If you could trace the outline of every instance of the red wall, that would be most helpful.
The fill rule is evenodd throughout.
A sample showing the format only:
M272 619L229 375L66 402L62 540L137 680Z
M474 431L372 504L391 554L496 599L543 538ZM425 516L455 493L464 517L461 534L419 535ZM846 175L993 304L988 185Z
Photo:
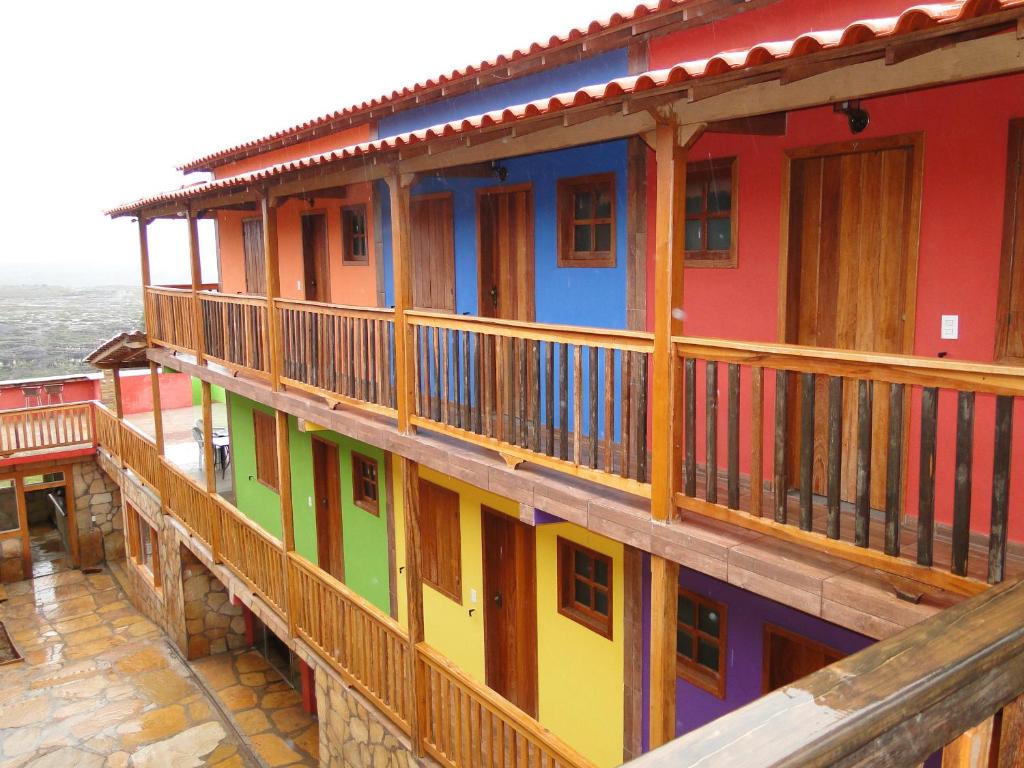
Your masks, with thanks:
M1019 75L863 101L872 124L860 136L866 138L916 132L923 133L923 180L914 353L931 357L943 352L951 359L986 361L993 360L1005 182L1008 121L1024 114L1024 76ZM853 140L844 118L826 107L791 113L786 136L777 137L707 134L693 147L691 159L736 156L738 165L738 269L687 269L685 273L685 331L686 335L762 341L779 341L777 323L782 175L786 149ZM979 395L976 413L972 528L987 531L991 489L994 398ZM949 522L952 508L955 396L948 392L941 397L936 518ZM912 401L906 510L915 513L918 488L919 392ZM1024 473L1017 469L1011 491L1012 537L1024 541ZM941 341L938 334L941 314L960 315L960 340ZM669 64L663 40L652 54L652 68ZM1017 417L1014 447L1024 448L1024 418ZM654 168L650 168L648 211L654 213ZM771 419L773 383L767 381L766 421ZM771 471L771 443L765 438L766 474ZM720 407L719 435L725 435L725 407ZM744 434L742 453L749 456L749 438ZM751 25L758 11L741 16ZM704 394L702 385L697 389L701 412ZM725 369L718 376L724 393ZM724 436L719 464L724 466Z
M122 402L125 414L129 414L152 411L152 394L149 373L138 375L123 373L121 378L122 386ZM192 405L190 376L178 373L164 373L159 376L162 409L167 409L188 407ZM82 402L100 399L100 377L94 374L92 378L66 382L63 391L63 402ZM25 408L25 401L20 385L0 388L0 410Z

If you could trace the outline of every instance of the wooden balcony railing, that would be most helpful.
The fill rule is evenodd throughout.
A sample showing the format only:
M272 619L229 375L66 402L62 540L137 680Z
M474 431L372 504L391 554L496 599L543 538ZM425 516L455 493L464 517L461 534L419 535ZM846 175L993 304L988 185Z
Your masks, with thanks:
M164 509L210 546L216 559L237 575L289 623L290 628L406 733L413 733L413 717L422 717L418 728L422 749L450 768L591 768L591 764L533 719L467 675L423 642L415 647L415 660L406 629L336 580L293 552L286 552L281 542L261 529L221 497L205 492L173 464L158 457L158 488ZM98 444L126 465L128 460L116 452L126 446L137 455L147 453L138 443L145 443L156 457L155 444L97 402L90 404L96 411ZM425 675L420 686L425 696L416 704L416 675ZM474 732L480 742L471 743Z
M1008 582L924 620L907 630L768 695L629 763L629 768L692 768L708 766L755 768L851 768L855 766L918 766L941 750L943 766L1018 768L1024 761L1024 584Z
M275 305L279 316L283 349L282 376L287 384L339 401L354 403L370 410L393 415L396 407L394 333L394 312L387 309L345 307L298 301L276 301Z
M154 490L159 492L163 473L159 455L152 440L127 422L121 422L121 428L118 440L121 460L125 466L133 470L138 477Z
M1003 578L1008 532L1011 473L1024 471L1024 464L1011 465L1013 402L1024 393L1024 369L914 357L856 353L791 346L680 338L674 341L682 365L683 443L683 492L676 498L679 508L792 538L797 531L807 534L799 540L821 546L852 559L935 582L962 591L973 591ZM987 540L987 550L970 559L972 530ZM764 445L772 450L771 482L765 483ZM988 473L984 481L974 470L975 454ZM725 391L724 419L720 416L719 391ZM773 416L766 440L765 407ZM908 516L914 519L914 530L904 530ZM740 440L749 446L741 458ZM954 448L940 451L942 440ZM724 420L724 441L718 435Z
M271 372L268 351L267 303L264 297L233 295L205 291L199 294L203 323L204 355L230 368L245 370L258 375L269 376Z
M318 651L322 657L349 680L407 733L410 732L412 693L410 647L407 633L398 623L378 610L328 574L292 553L288 557L290 599L289 603L295 632Z
M415 423L515 456L644 495L650 495L647 429L648 423L648 364L654 346L650 333L576 328L410 311L407 316L414 330Z
M172 349L195 354L197 347L195 307L191 290L150 286L145 288L147 309L147 330L150 340Z
M219 519L212 522L217 529L215 555L241 578L259 593L277 613L283 617L287 615L287 588L283 546L279 540L273 537L246 517L233 506L218 495L215 499Z
M16 453L58 449L92 444L94 439L91 409L90 403L76 403L58 406L46 406L0 412L0 459Z
M549 768L592 765L589 761L502 697L476 683L441 655L425 644L419 644L416 649L420 678L423 682L427 726L421 735L427 753L449 768L464 766L499 766L510 768Z

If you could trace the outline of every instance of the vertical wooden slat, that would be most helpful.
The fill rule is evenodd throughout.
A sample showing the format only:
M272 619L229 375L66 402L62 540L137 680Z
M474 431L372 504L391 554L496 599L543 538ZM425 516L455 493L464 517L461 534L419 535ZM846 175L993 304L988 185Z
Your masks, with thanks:
M688 357L684 363L684 469L684 494L690 497L696 497L696 360ZM676 467L671 470L677 473L680 468Z
M842 472L843 428L842 424L843 410L843 395L844 379L838 376L831 376L829 380L828 423L827 497L826 536L837 540L840 536L840 511Z
M736 364L729 364L728 369L727 439L727 504L732 509L739 509L739 443L740 421L740 367Z
M891 384L889 388L889 430L887 450L885 529L885 553L894 556L899 555L902 478L903 432L904 427L903 414L905 397L903 384Z
M604 447L605 463L603 470L609 473L614 472L614 448L615 420L614 416L615 404L615 349L606 347L603 351L604 359L604 384L603 388L604 406Z
M862 547L869 547L870 526L871 476L873 408L873 383L867 380L859 380L858 386L857 466L856 475L855 530L855 545Z
M993 480L991 503L989 548L988 557L988 581L993 584L1001 582L1004 576L1008 520L1010 468L1013 422L1014 399L1009 396L998 396L996 400L996 413L994 443ZM1024 703L1020 707L1024 711Z
M937 423L938 409L938 388L927 387L922 389L921 408L921 426L917 542L917 561L919 565L931 566L933 561L934 515Z
M815 409L815 392L816 382L814 373L801 373L801 423L800 446L800 528L805 531L811 531L813 523L812 495L813 489L814 437Z
M568 412L568 361L569 345L563 342L558 345L559 351L558 377L559 383L559 411L560 449L558 455L564 460L568 460L568 441L569 435Z
M581 465L582 411L582 351L580 345L575 345L573 349L573 461L577 465Z
M991 764L989 759L993 735L993 718L989 717L977 726L969 729L942 750L942 768L988 768Z
M632 362L633 352L623 351L621 355L620 385L621 391L620 418L620 440L621 444L620 455L620 474L624 479L631 476L632 453L631 430L631 413L633 405L632 390L634 385L632 371Z
M777 370L776 375L774 442L774 485L775 509L774 518L776 522L787 523L787 493L788 487L786 467L788 448L788 387L789 373L783 370Z
M589 402L588 465L595 469L598 465L599 418L600 413L598 396L599 364L598 350L597 346L590 346L589 351L589 364L588 368L589 380Z
M705 494L707 502L717 503L718 497L718 392L717 378L718 366L717 361L709 360L706 364L706 486Z
M545 411L545 431L544 450L547 455L556 456L555 444L554 417L554 361L555 347L554 342L544 342L544 367Z
M957 430L956 437L956 465L954 481L954 492L952 544L952 572L961 576L966 575L969 547L973 465L975 393L961 391L958 395Z
M446 329L439 329L434 333L439 333L440 344L439 377L439 385L438 396L440 400L440 418L443 424L450 424L449 405L450 394L449 390L450 376L449 340L450 332ZM439 339L437 334L434 339Z
M752 369L751 404L751 467L750 490L750 513L755 516L761 516L763 507L763 414L764 402L763 387L764 373L763 368L758 366Z
M1024 765L1024 695L1020 695L1005 706L1002 711L998 758L997 765L1001 768L1015 767Z
M465 430L473 431L473 423L472 414L474 399L471 388L471 331L463 331L462 336L462 387L464 395L464 405L461 425Z
M648 439L648 358L641 353L636 353L638 361L636 365L638 382L635 397L637 404L635 424L636 422L636 479L641 482L648 482L648 453L647 449ZM677 465L673 471L678 474L679 470Z

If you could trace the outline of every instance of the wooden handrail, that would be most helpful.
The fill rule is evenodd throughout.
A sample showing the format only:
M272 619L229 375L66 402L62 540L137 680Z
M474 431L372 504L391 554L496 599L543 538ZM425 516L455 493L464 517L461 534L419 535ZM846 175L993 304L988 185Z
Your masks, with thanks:
M406 316L411 325L478 332L496 336L554 342L562 342L648 353L653 350L653 334L647 332L609 329L475 317L417 310L407 312Z
M48 406L0 411L0 458L19 452L66 448L79 445L93 445L95 437L91 415L91 406L87 401L56 406Z
M371 317L375 319L386 319L393 318L395 311L391 308L371 307L328 303L305 300L276 298L274 302L275 306L282 308L290 308L305 309L340 315Z
M191 289L189 288L174 287L168 286L148 286L144 289L151 294L156 294L174 296L180 296L191 295Z
M262 296L250 294L238 294L222 293L218 291L202 290L197 295L202 299L221 303L225 303L254 306L265 308L266 304L266 299Z
M945 388L1001 395L1024 396L1024 367L906 355L898 355L784 344L774 344L687 337L673 337L678 356L758 366L775 370L788 370L857 378L866 378L882 382Z
M627 764L635 768L696 768L700 766L759 768L844 768L848 766L917 765L960 737L991 719L1009 705L1020 711L1024 689L1024 583L1005 583L760 699ZM1014 728L1002 730L1000 746L1001 755L1019 755L1024 734ZM1008 758L997 763L979 762L970 765L1012 766ZM981 742L977 754L987 755L989 746Z

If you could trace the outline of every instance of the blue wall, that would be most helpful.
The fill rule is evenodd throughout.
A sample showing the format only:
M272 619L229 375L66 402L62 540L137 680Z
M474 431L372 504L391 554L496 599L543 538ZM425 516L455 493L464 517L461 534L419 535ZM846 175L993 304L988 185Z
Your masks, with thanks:
M458 313L477 314L477 264L476 189L529 182L533 185L534 206L536 321L624 329L626 321L626 265L627 261L626 202L626 142L617 141L503 161L509 172L505 182L484 178L427 179L414 187L413 195L449 191L453 193L456 278L456 309ZM613 171L616 176L616 266L612 268L557 268L556 189L559 178ZM394 301L389 199L386 186L382 184L377 191L382 201L386 298L390 306Z
M381 137L391 136L514 105L521 104L560 93L577 90L584 86L603 83L628 74L627 54L625 49L620 49L577 62L441 101L383 118L379 121L377 135Z

